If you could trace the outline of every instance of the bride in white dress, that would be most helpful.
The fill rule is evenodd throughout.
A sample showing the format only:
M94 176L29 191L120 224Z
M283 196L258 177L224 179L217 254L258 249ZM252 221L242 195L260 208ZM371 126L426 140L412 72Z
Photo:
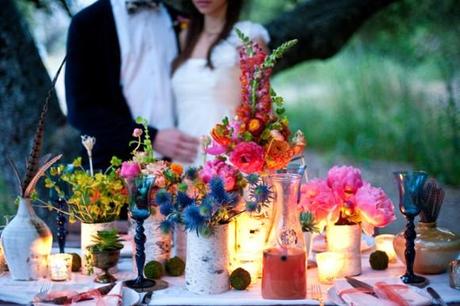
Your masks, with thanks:
M268 33L261 25L247 21L238 21L239 15L242 5L242 0L193 0L196 11L192 16L189 26L181 35L182 52L174 62L172 84L176 105L178 129L193 136L198 137L209 134L212 128L226 116L232 118L240 101L239 64L239 58L238 47L242 45L235 31L236 27L264 48L269 41ZM203 154L199 153L192 165L198 166L203 164Z

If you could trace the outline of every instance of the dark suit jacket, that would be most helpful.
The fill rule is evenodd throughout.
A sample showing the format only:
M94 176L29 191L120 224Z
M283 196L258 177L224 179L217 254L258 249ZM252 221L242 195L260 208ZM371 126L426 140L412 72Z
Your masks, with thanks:
M120 49L113 15L110 0L99 0L81 11L73 17L69 28L67 46L67 60L65 77L66 95L69 122L83 134L96 137L96 143L93 153L93 162L96 169L106 168L113 154L126 161L130 156L130 149L127 144L132 140L132 132L135 127L139 127L133 119L121 88L120 81L120 70L121 64ZM174 24L178 13L171 8L167 7ZM149 131L153 141L158 130L151 126ZM178 26L174 26L177 34Z

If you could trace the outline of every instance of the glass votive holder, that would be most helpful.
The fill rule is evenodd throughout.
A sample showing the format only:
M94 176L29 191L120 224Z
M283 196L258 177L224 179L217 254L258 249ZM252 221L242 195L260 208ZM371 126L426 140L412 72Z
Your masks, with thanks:
M72 265L72 255L63 253L61 254L56 254L50 255L48 264L49 266L49 271L51 280L56 281L63 281L70 280L72 275L71 271Z
M345 259L344 254L336 252L325 252L316 254L316 257L318 276L320 283L327 284L332 284L335 280L337 278L342 276L342 271L344 264Z
M455 289L460 290L460 260L456 259L458 260L454 260L449 263L448 271L449 279L449 286Z
M395 263L397 259L395 251L393 245L393 243L395 236L391 234L382 234L375 236L376 251L377 250L383 251L387 254L390 263Z

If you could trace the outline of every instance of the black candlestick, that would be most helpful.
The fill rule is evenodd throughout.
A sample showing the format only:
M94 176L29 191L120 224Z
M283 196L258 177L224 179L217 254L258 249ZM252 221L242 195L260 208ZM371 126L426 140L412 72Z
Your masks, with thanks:
M405 231L404 236L406 240L405 258L406 264L406 270L405 274L400 277L402 281L407 284L412 284L423 283L427 280L423 277L414 274L413 267L416 253L415 248L415 241L416 235L414 221L415 215L405 215L407 222Z
M57 213L56 222L57 220L57 234L56 234L58 242L60 253L65 253L65 250L66 236L68 233L66 226L67 222L67 219L63 211L65 211L67 202L62 198L58 198L56 202L56 206L57 206L59 210Z

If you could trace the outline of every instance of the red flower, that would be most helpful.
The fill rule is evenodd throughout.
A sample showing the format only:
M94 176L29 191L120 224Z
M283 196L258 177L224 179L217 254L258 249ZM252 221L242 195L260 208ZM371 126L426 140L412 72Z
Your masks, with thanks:
M264 152L263 148L257 144L253 142L241 142L236 146L231 154L230 159L234 166L240 170L245 173L255 173L263 171L264 161L264 157L263 159Z

